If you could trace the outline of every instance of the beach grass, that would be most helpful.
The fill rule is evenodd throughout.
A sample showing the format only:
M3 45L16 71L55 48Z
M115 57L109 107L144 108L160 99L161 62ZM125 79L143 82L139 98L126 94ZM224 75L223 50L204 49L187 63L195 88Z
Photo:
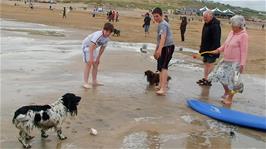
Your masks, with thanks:
M98 6L104 6L102 5L108 6L111 8L121 7L125 8L129 8L148 9L152 9L156 7L160 7L165 11L169 9L193 8L201 8L205 6L206 6L211 9L218 8L221 10L224 10L229 9L233 11L237 14L240 14L251 19L255 19L254 18L266 20L266 16L259 13L260 11L253 10L248 8L244 8L232 6L228 4L223 4L218 2L208 1L203 1L203 2L195 0L62 0L63 3L70 3L81 2L87 4Z

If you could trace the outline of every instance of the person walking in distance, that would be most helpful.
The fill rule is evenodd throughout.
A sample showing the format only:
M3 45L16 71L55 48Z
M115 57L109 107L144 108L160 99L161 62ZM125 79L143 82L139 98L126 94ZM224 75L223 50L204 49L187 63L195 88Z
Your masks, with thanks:
M181 41L184 42L185 40L185 35L184 37L185 33L187 24L187 18L186 17L182 17L182 21L180 26L181 36Z

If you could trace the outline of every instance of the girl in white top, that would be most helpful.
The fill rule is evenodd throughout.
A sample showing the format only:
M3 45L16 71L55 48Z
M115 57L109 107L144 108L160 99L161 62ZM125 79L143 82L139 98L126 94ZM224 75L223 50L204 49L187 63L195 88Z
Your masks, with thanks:
M89 35L84 39L82 43L83 59L85 63L84 72L84 82L83 87L87 89L92 87L89 84L88 79L89 81L89 76L91 68L92 66L92 84L97 86L98 85L103 85L99 83L98 84L97 77L98 67L100 60L100 58L104 51L106 47L109 40L109 37L113 31L114 28L112 24L110 23L106 23L101 31L97 31Z

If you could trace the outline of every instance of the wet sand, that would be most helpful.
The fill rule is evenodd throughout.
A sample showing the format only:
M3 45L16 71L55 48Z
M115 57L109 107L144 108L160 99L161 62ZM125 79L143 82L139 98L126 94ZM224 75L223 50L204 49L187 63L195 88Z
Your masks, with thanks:
M266 143L265 133L253 130L230 125L210 119L191 110L185 105L187 98L197 98L220 106L219 98L222 93L222 88L220 84L214 84L211 89L198 87L194 82L203 75L199 60L191 60L190 56L175 53L174 58L179 62L169 68L170 75L174 79L170 80L168 96L162 97L156 96L153 88L148 86L144 76L144 71L148 69L155 70L155 62L150 58L152 50L145 54L138 51L136 46L142 44L111 42L102 59L99 72L99 80L106 85L88 90L81 88L83 63L81 57L80 45L84 30L73 30L37 24L30 24L11 21L9 25L1 30L4 36L1 42L2 47L1 58L2 67L1 72L1 148L13 149L23 147L17 140L18 131L11 123L14 111L22 105L35 104L46 104L51 103L66 92L72 92L83 97L79 107L78 116L74 119L67 119L63 126L63 131L69 139L62 141L58 140L54 131L49 131L49 138L41 139L39 132L34 131L33 148L44 149L53 148L62 149L75 148L82 149L89 148L93 149L100 148L112 149L119 148L133 149L150 148L165 148L169 149L176 148L211 148L215 149L234 148L264 148ZM244 93L236 96L232 109L265 116L265 79L251 75L244 75L245 85L246 85ZM34 28L43 34L33 36L30 31L25 31L27 27ZM95 137L89 134L90 127L98 130L99 134ZM64 36L47 35L46 33L52 30ZM234 132L236 136L230 136L230 132ZM9 30L15 26L16 30ZM21 28L25 29L21 33Z
M21 2L16 2L18 6L14 6L15 2L3 0L1 3L1 18L16 19L16 20L43 24L64 27L80 29L91 31L97 30L102 27L103 23L106 22L106 14L97 14L95 19L93 19L90 13L93 7L79 3L72 3L64 4L58 3L52 7L57 8L52 11L48 10L49 4L34 3L35 8L32 11L28 6ZM115 27L121 30L121 37L115 37L111 40L126 42L139 42L156 43L156 24L151 23L150 36L145 38L142 26L143 22L143 17L140 16L147 12L145 10L118 8L120 15L120 20L118 23L114 23ZM266 75L266 71L266 54L265 50L266 46L266 30L260 30L261 26L251 22L247 22L249 38L249 49L247 65L245 73L252 74ZM193 17L195 20L188 23L186 34L186 41L181 43L179 26L180 24L179 16L175 15L170 15L170 23L172 27L174 38L176 45L197 50L198 50L200 46L201 32L203 23L199 21L200 17ZM221 19L222 35L222 44L231 29L227 19ZM74 11L67 13L67 19L62 19L62 15L61 13L63 6L69 7L70 6L74 7ZM83 10L83 7L88 7L88 10Z

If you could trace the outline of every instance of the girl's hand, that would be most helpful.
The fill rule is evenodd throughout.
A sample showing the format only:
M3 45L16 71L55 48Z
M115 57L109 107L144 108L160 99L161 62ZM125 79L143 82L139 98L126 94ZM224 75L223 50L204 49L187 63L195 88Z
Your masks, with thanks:
M93 65L94 63L95 62L91 59L89 62L89 64Z
M99 65L98 64L100 63L100 59L98 57L95 62L95 64Z

